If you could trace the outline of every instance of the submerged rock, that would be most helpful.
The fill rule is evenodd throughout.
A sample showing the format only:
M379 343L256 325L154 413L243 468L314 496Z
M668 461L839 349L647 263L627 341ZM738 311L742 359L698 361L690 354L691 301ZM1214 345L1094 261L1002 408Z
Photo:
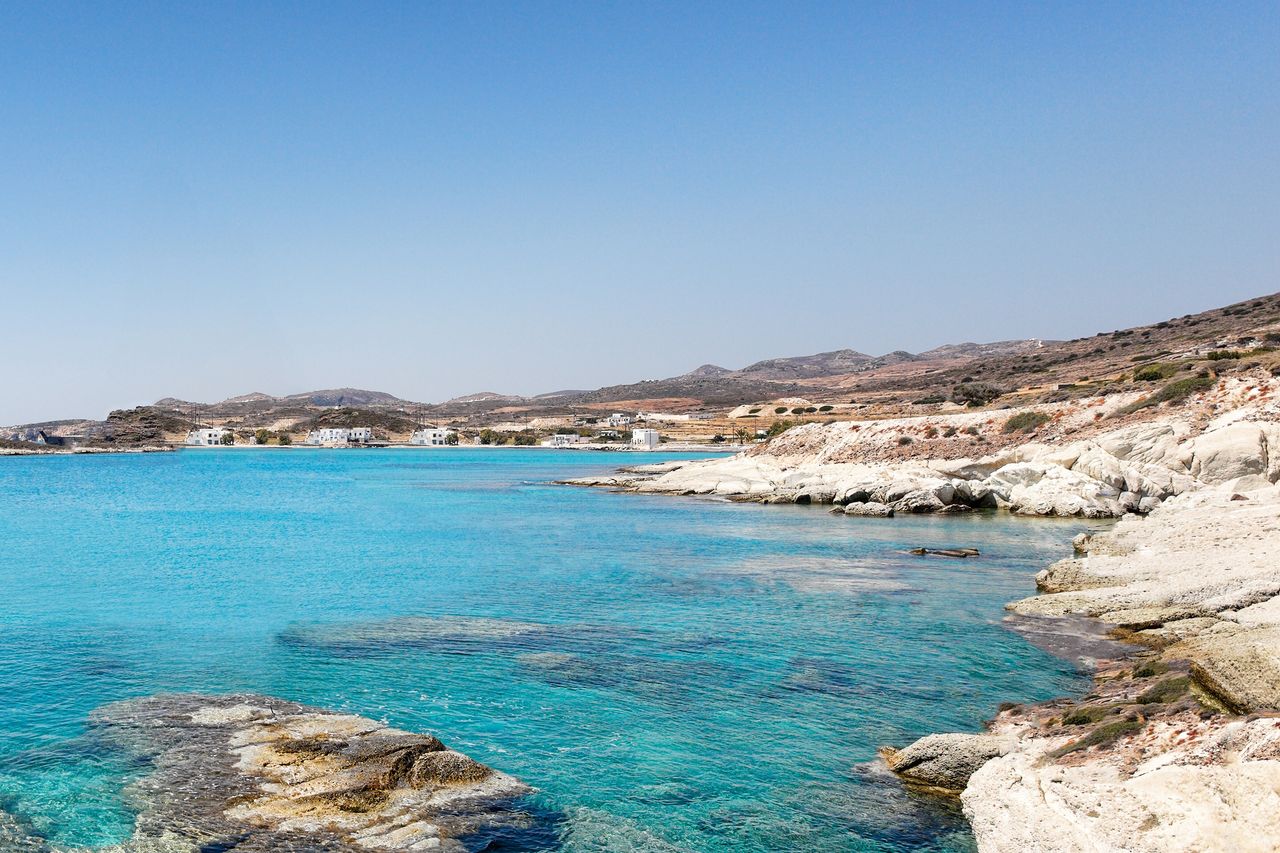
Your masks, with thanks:
M400 731L360 716L330 712L265 696L244 694L231 696L167 695L125 701L102 708L91 716L92 734L152 765L151 772L126 788L126 799L138 811L134 838L119 849L123 852L154 850L325 851L470 850L469 837L529 827L533 818L515 808L515 801L531 790L522 783L446 747L436 737Z

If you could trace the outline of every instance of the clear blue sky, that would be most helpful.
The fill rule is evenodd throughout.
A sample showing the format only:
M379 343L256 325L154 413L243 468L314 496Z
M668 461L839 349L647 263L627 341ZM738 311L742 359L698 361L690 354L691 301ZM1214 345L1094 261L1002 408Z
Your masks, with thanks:
M673 375L710 360L733 368L760 358L850 347L874 353L966 340L1077 336L1196 311L1280 288L1280 3L882 3L295 3L6 3L0 9L0 423L89 415L170 395L207 401L254 390L281 393L354 384L429 402L476 390L528 393Z

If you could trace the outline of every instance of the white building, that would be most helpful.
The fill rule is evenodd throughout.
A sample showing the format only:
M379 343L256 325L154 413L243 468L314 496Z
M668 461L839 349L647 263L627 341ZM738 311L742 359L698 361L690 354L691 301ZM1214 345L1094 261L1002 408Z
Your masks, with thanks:
M229 430L219 427L214 428L199 428L190 430L186 437L185 444L191 446L222 446L224 436L229 435Z
M558 433L541 442L542 446L549 447L566 447L585 443L589 440L581 435L575 433L565 434Z
M413 432L410 438L410 443L414 445L425 446L445 446L449 443L448 440L453 431L441 428L423 428Z
M608 425L611 427L616 428L629 426L632 422L632 418L621 413L613 413L607 420Z
M308 433L305 444L316 445L347 444L349 439L350 430L346 428L330 428L315 429Z
M658 431L653 429L633 429L630 444L631 448L651 450L656 449L660 443L660 439Z
M373 440L373 433L371 428L365 427L349 428L347 437L348 443L366 443Z

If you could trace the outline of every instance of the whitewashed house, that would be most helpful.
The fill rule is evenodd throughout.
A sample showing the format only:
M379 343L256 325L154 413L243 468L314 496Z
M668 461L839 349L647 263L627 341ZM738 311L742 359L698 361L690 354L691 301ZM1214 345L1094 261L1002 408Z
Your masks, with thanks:
M558 433L551 436L547 439L541 442L542 446L549 447L567 447L587 443L588 439L584 436L575 433L565 434Z
M452 431L446 429L425 427L411 433L410 444L421 446L446 446Z
M350 429L332 427L313 430L307 433L306 444L317 446L349 443Z
M366 443L372 441L373 437L373 432L371 428L367 427L349 428L347 439L348 443Z
M184 443L189 446L219 446L223 444L223 438L231 433L228 429L217 427L212 428L197 428L189 431Z
M632 418L621 413L613 413L607 420L608 425L613 428L628 427L632 422Z
M636 449L653 450L657 448L660 442L659 431L652 429L633 429L630 444L632 448Z

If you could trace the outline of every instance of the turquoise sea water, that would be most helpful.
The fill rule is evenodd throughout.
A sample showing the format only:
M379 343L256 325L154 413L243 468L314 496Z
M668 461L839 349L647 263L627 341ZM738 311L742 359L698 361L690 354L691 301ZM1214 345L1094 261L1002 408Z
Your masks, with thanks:
M88 712L109 701L163 691L255 691L380 718L403 728L435 732L449 745L532 783L544 827L501 848L594 851L953 851L971 848L959 811L944 802L908 794L874 765L875 748L939 730L976 730L1002 700L1035 700L1078 690L1086 681L1070 664L1039 651L1001 624L1003 603L1032 592L1034 571L1065 553L1078 525L999 516L847 519L814 509L622 494L550 485L551 479L595 473L638 458L568 451L460 449L456 450L185 451L178 454L2 458L0 466L0 809L15 813L56 842L93 845L123 840L132 828L120 786L142 770L79 741ZM976 560L921 559L902 552L914 546L979 546Z

